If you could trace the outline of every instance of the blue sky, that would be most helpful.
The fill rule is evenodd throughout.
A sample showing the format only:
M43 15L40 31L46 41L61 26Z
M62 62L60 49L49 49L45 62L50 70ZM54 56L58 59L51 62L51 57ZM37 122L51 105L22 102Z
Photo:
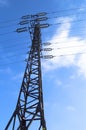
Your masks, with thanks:
M28 51L28 47L30 44L30 38L27 32L25 33L18 34L14 32L19 26L18 24L20 21L21 16L29 14L33 14L41 12L48 12L47 17L49 17L47 23L54 24L46 29L42 31L42 42L48 42L53 43L49 47L54 49L51 52L43 53L44 55L48 54L56 56L50 60L42 60L42 71L44 96L45 114L46 121L47 125L47 129L52 130L86 130L86 60L86 19L86 0L59 0L61 1L53 0L31 0L33 1L25 0L27 1L21 0L0 0L0 54L1 58L0 65L0 89L1 87L0 96L0 101L1 105L0 114L0 130L5 130L4 129L14 110L16 105L18 95L20 88L25 67L25 63L24 60ZM74 9L72 10L66 10L68 9ZM55 11L57 13L51 13ZM56 25L55 23L61 23Z

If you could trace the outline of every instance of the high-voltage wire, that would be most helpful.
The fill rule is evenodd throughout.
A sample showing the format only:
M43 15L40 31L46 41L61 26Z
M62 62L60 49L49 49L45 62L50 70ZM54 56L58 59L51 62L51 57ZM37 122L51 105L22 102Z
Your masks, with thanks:
M13 45L12 46L10 45L5 46L4 49L6 48L10 48L14 46L15 47L16 45L16 48L18 44L15 43L14 45L12 41L11 41ZM66 37L60 37L61 38L56 38L53 40L57 40L55 39L60 40L62 38L62 40L65 40ZM62 41L58 42L60 41L56 42L57 44L60 43L58 44L64 43L68 43L65 41L60 42ZM81 30L77 35L82 34ZM55 36L57 34L58 36L58 33L55 33ZM72 42L76 41L76 39L72 41ZM3 47L4 46L0 47L2 50ZM72 35L69 37L72 38ZM28 43L30 42L25 42ZM76 35L75 33L74 35ZM15 38L14 40L16 40ZM69 42L71 42L70 40ZM84 36L84 35L83 34L83 36ZM7 40L6 39L6 41L7 41ZM78 47L78 46L77 45L77 47Z
M70 29L66 29L71 32L72 30L72 32L76 30L77 30L78 27L79 30L79 32L83 32L83 28L84 30L86 27L86 26L80 27L82 26L79 27L80 26L76 27L70 27ZM63 29L65 28L61 29L60 28L60 32L65 30ZM56 34L59 34L59 30L60 26L58 29L58 33L54 33ZM52 34L51 30L50 32L49 30L49 34ZM56 23L55 25L57 25Z
M13 26L11 27L16 26L18 25L16 24L11 24L2 26L0 24L0 29L7 28L9 28L9 26Z
M82 20L72 21L73 22L78 22L76 21L82 22L80 21L85 21L86 19L80 19ZM0 34L1 35L3 35L8 34L13 32L6 32L8 33L4 33ZM55 25L62 24L62 21L61 23L49 24L51 25ZM60 10L63 11L73 10L73 9L70 9L66 10ZM51 15L52 14L57 12L59 11L54 11L56 12L51 12ZM11 20L7 21L10 22L11 22ZM66 23L70 23L68 22L63 22ZM68 47L63 47L66 48L70 48ZM75 10L77 10L77 8L74 9ZM64 38L66 37L62 37L60 38ZM46 13L49 14L50 14L50 13ZM78 9L80 9L79 7ZM61 41L60 43L62 43ZM57 17L58 17L58 16L57 15ZM52 18L51 17L51 19L52 19ZM17 19L16 18L16 20L17 20ZM14 21L15 21L15 20L14 19ZM70 30L70 29L69 28L69 30ZM72 31L72 30L71 29L71 31ZM80 32L80 34L81 34L81 33ZM70 35L70 37L71 37L71 36ZM58 39L58 38L57 37L57 39ZM76 40L75 39L75 41L76 41ZM77 45L77 47L78 47L78 46ZM61 48L60 47L60 49L61 49Z
M4 39L0 40L0 44L3 43L8 42L8 41L12 43L13 45L13 41L15 41L19 42L20 41L23 42L23 40L27 40L25 38L25 36L23 36L19 38L14 38ZM25 42L30 42L28 41L27 41ZM21 40L22 40L22 41L21 41Z
M48 59L49 58L43 58L45 61L45 59L48 60L59 57L59 58L68 56L75 55L79 55L86 54L86 51L84 52L72 53L66 54L54 55L50 55L52 56Z
M51 48L55 50L58 49L62 49L71 48L69 49L73 48L84 47L86 47L86 45L76 45L74 46L73 44L73 47L71 43L70 46L65 46L66 45L64 44L65 45L61 47L53 48ZM8 46L3 48L5 49L12 49L10 50L15 49L19 49L14 47L18 47L18 45L12 45L14 46ZM50 46L55 44L59 45L63 45L60 43L67 43L68 42L62 42L58 43L60 42L56 42L54 43L50 43ZM24 49L24 46L22 46L18 51L19 53L19 51ZM32 46L28 46L26 47L27 49L31 47ZM2 51L3 46L2 48L1 46L0 50ZM75 40L71 41L74 42L74 41ZM7 51L9 50L5 50ZM43 45L43 44L42 43L42 45ZM49 46L49 45L48 44L48 46ZM43 46L43 48L44 48L44 47ZM46 48L47 48L47 47L46 46Z
M50 17L48 17L48 19L59 18L64 17L68 17L71 16L69 17L74 16L78 15L76 16L82 15L86 15L86 12L77 12L79 13L76 12L75 14L75 11L73 15L73 13L69 14L59 14L59 16L55 15L54 17L54 15Z
M55 23L51 23L49 24L50 26L54 25L58 25L64 23L64 24L69 23L71 23L69 21L65 22L61 22L63 21ZM80 19L76 20L72 20L71 22L73 23L86 21L86 19ZM15 32L13 31L9 32L0 33L0 36L9 34ZM5 26L0 26L0 28L4 28L9 27L11 26L9 25ZM53 18L60 18L57 16L55 17ZM49 18L49 19L53 19L51 18L53 17ZM16 23L15 25L17 25Z
M14 58L18 56L28 55L25 53L19 53L21 54L17 54L9 56L4 56L0 58L0 63L2 64L3 59L4 61L8 59L8 60L12 60L12 58Z
M58 57L60 58L63 57L74 55L77 55L86 54L86 52L80 52L78 53L74 53L66 54L56 55L58 56L53 55L51 59L55 58ZM19 61L16 60L14 61L2 64L0 64L0 67L2 67L6 65L15 64L13 63L17 64L21 62L24 62L26 60L20 60L22 61L17 60ZM51 60L49 59L48 59L42 58L45 60Z
M15 32L13 31L8 32L0 33L0 36L5 35L11 34Z
M66 12L70 11L74 11L82 9L86 9L86 7L82 7L82 8L81 7L75 7L77 8L72 8L59 10L46 13L48 14L52 14L57 13L64 12L68 11Z
M73 55L77 55L86 54L86 51L84 52L72 53L68 54L64 54L56 56L54 57L61 57Z
M21 18L17 18L8 20L0 21L0 24L6 24L11 23L15 21L18 22L16 21L20 19Z
M23 48L25 47L21 48L16 51L14 50L15 53L13 54L17 53L25 53L20 51L28 51L25 49L29 49L27 48ZM13 51L10 51L10 53L13 53ZM3 51L2 54L4 53ZM7 57L7 52L6 55ZM6 51L5 50L5 52L6 52ZM8 53L9 53L9 52L8 51ZM17 54L17 55L18 55L19 54Z
M61 12L63 12L74 11L74 12L81 9L81 7L79 7L77 8L72 8L59 10L50 12L47 12L47 14L57 14ZM16 21L22 18L20 17L16 18L7 20L0 21L0 25L2 23L7 23L5 24L10 23L12 23L10 22ZM84 9L86 9L86 7L82 7ZM83 13L84 13L84 12L83 11Z
M80 19L76 20L72 20L72 22L79 22L86 21L86 19ZM60 21L62 22L53 23L49 23L50 25L61 24L64 22ZM51 17L47 18L49 19L54 19L52 18L56 19L61 17L58 16L56 16L54 17L49 18ZM8 26L0 26L0 28L10 27L10 25L6 25ZM71 22L68 21L66 22L63 23L69 23ZM16 25L18 24L13 24ZM28 21L29 21L29 20L28 19ZM11 26L12 26L12 25L11 24Z
M73 23L86 21L86 19L82 19L78 20L72 20L71 22ZM49 25L56 25L64 23L64 24L69 23L71 23L69 21L67 22L59 22L52 24L52 23Z
M23 47L24 50L24 47L26 47L26 46L22 46L20 47L20 45L16 43L14 45L12 42L12 45L3 46L3 44L1 48L1 45L0 48L1 52L3 47L3 49L11 49L11 50L15 48L15 49L19 49L15 47L19 47L20 49L19 50ZM27 42L23 43L26 45ZM28 49L29 47L30 49L30 46L27 46Z
M13 61L8 63L0 64L0 67L2 67L13 64L18 64L22 62L23 64L25 60L15 60L17 61Z
M52 14L56 13L54 14L59 14L61 12L69 11L74 10L74 14L75 16L75 10L76 10L81 8L76 8L72 9L60 10L48 13L46 14ZM17 19L12 20L14 19L10 20L0 21L0 24L4 24L13 23L13 21L14 21L18 22L16 21L20 19L21 18L17 18ZM52 17L49 17L49 19L55 18L59 18L61 16L55 16L53 17L53 14ZM79 12L81 13L77 12L79 13L76 12L76 13L81 15L82 14L86 14L85 12ZM68 14L64 16L69 16L74 15L72 14ZM18 23L15 23L15 25L18 25ZM63 16L65 14L60 14ZM29 18L28 21L30 21ZM6 25L9 26L11 25ZM1 25L0 27L2 27ZM3 27L4 27L4 26L3 25Z
M67 22L62 22L52 23L48 24L51 26L56 25L60 25L64 23L64 24L69 23L71 23L69 21ZM10 34L15 33L15 31L12 31L8 32L0 33L0 36ZM86 21L86 19L81 19L79 20L73 20L72 23L77 22L81 22ZM10 26L9 25L9 27L10 27Z
M17 43L13 43L13 41L17 41L17 42L24 42L20 40L26 40L24 38L20 38L20 39L19 38L17 39L17 38L14 38L14 39L5 39L0 41L0 45L1 43L6 42L8 41L11 42L13 46L15 44L16 45ZM81 31L81 30L79 30L79 33L76 33L76 34L71 34L70 39L72 37L72 35L78 35L78 34L83 34L83 36L85 36L85 34L83 34L84 33L83 30ZM68 31L74 31L72 29L68 29ZM55 38L55 41L56 39L60 40L60 38ZM85 27L82 27L80 29L84 29ZM29 43L30 41L26 41L26 43ZM55 33L55 35L57 35L58 36L58 33ZM12 45L6 45L8 47ZM61 37L61 38L66 38L66 37ZM52 32L49 32L50 35ZM73 40L73 41L76 41L76 40ZM62 32L63 30L61 30ZM83 33L82 32L83 32ZM63 40L64 40L64 39ZM61 43L62 43L62 42ZM1 48L1 47L0 47Z
M86 47L86 45L78 45L74 46L64 46L55 48L51 48L55 50L57 49L62 50L60 49L65 49L69 48L69 49L73 48ZM58 43L53 43L50 45L57 44L58 46ZM60 42L59 45L61 45ZM70 45L72 45L71 43Z
M79 38L78 38L78 35L82 35L83 34L83 36L86 36L86 34L83 34L84 32L83 33L81 32L80 33L72 34L70 36L62 36L60 37L57 35L58 38L55 38L53 40L66 40L69 39L69 41L68 42L70 42L70 40L72 40L71 38L73 38L74 37L74 38L78 38L78 39L83 41L83 39L80 38L81 36L79 36ZM56 34L54 34L56 36ZM76 35L77 37L75 37ZM67 38L67 39L64 38ZM74 40L77 41L77 40ZM57 41L60 42L60 41ZM64 42L64 41L61 41ZM62 39L61 39L62 38ZM51 40L52 40L52 39Z

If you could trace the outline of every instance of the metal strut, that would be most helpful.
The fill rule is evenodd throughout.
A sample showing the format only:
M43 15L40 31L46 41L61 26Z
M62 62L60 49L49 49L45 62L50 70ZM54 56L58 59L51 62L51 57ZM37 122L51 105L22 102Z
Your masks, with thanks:
M31 26L30 30L32 39L32 44L30 52L27 60L27 64L26 66L24 75L20 91L17 103L15 110L6 127L5 130L33 130L31 129L38 130L47 130L46 125L46 123L44 118L44 114L43 97L42 84L41 67L41 49L42 51L41 44L42 46L41 40L41 36L40 25L38 21L36 20L31 22Z

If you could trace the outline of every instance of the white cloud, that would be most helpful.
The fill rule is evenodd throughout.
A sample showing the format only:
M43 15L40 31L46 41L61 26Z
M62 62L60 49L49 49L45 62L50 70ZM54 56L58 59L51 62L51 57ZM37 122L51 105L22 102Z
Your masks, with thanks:
M60 86L63 85L62 81L57 79L55 82L56 84L56 86Z
M1 69L0 68L0 73L12 74L12 72L11 68L7 67L9 68Z
M71 75L69 78L73 80L74 79L76 78L75 75Z
M86 8L83 4L79 10L81 12L86 10Z
M75 110L77 109L73 106L67 106L66 109L67 110L71 112L77 111Z
M13 77L12 76L12 80L17 80L18 81L22 79L23 77L23 73L20 73L18 74Z
M56 32L52 38L51 38L49 42L52 43L49 47L49 48L53 48L53 50L47 54L53 55L56 57L50 60L46 60L46 62L43 62L44 71L47 71L56 69L60 67L68 67L73 66L77 67L79 74L83 73L82 74L86 77L86 64L85 60L86 58L86 54L82 54L85 53L86 53L86 39L83 39L83 41L80 37L74 36L70 36L69 33L70 35L70 30L72 29L71 27L73 19L74 18L70 18L66 17L67 18L61 18L60 20L64 21L63 22L59 28L57 28Z

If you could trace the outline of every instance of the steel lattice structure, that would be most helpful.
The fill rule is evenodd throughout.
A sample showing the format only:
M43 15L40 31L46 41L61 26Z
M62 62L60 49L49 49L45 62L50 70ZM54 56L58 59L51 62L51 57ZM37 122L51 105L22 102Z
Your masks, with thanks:
M41 67L41 54L42 46L41 48L42 43L41 38L41 27L43 27L43 28L48 26L48 24L40 24L39 20L40 21L44 19L45 21L45 17L41 17L45 14L43 13L39 14L41 15L35 15L31 16L30 24L29 30L32 41L32 43L28 58L22 83L20 90L20 91L16 107L5 129L6 130L33 130L31 129L38 130L47 130L46 125L46 123L44 118L44 114L43 97L42 84ZM17 33L19 30L20 32L25 31L26 28L22 28L24 29L17 29ZM25 22L24 20L23 22Z

